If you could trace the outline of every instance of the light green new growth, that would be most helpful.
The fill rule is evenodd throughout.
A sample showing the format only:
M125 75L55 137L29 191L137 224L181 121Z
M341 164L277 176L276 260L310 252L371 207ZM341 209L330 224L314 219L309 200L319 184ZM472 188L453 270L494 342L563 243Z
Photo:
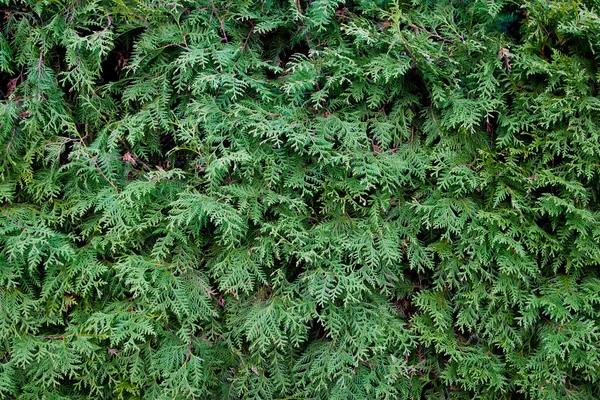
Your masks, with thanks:
M600 398L600 101L599 97L600 3L596 0L446 0L442 1L372 0L173 0L0 0L0 398L35 399L595 399Z

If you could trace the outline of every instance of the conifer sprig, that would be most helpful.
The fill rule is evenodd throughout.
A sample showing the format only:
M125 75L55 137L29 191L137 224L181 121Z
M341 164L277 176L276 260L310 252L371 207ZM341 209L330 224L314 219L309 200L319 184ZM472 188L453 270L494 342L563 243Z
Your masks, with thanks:
M352 0L234 1L74 1L0 0L0 398L47 399L107 398L143 399L366 399L589 399L600 398L600 215L599 211L600 103L598 96L599 6L598 1L422 1Z

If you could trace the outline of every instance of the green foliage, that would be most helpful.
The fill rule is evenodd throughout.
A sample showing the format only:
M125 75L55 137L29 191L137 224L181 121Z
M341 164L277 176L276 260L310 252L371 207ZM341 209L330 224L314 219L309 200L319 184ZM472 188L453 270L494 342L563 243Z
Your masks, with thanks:
M600 399L600 101L599 97L600 5L597 1L394 1L380 0L200 1L1 0L0 78L0 398L39 399L117 398L126 399L474 399Z

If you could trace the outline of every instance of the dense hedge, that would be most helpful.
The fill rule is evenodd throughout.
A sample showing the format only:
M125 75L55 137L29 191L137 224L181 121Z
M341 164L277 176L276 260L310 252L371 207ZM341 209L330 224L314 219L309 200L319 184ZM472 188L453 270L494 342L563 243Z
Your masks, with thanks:
M238 399L600 399L600 100L599 96L600 1L531 1L225 0L1 0L0 70L0 398L39 399Z

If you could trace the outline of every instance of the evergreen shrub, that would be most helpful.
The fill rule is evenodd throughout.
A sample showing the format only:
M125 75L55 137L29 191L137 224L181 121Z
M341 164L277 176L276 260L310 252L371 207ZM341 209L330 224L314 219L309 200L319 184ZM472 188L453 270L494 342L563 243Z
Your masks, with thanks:
M600 399L600 97L600 2L596 0L396 0L0 0L0 399Z

